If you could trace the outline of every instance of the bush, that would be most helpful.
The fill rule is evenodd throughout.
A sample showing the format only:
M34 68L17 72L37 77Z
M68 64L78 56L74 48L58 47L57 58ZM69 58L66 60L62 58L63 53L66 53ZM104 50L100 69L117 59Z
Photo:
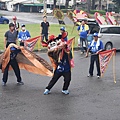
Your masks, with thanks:
M98 12L104 15L106 14L106 11L102 10L92 10L91 9L90 14L95 14L93 13Z
M74 9L60 9L64 12L62 13L67 13L68 10L74 11L72 10Z

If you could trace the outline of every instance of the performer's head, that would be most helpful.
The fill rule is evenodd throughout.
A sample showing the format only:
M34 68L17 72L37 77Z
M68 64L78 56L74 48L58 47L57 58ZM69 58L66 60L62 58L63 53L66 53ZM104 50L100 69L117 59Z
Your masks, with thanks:
M97 41L98 39L98 33L94 33L93 36L94 36L94 40Z
M46 22L47 20L47 16L43 16L43 21Z
M22 24L21 26L21 30L24 31L26 30L25 25L26 24Z
M60 28L61 33L65 32L65 27L64 26Z
M14 23L15 22L17 21L17 17L15 16L12 18Z
M12 23L10 23L9 26L10 31L13 31L15 29L15 25Z

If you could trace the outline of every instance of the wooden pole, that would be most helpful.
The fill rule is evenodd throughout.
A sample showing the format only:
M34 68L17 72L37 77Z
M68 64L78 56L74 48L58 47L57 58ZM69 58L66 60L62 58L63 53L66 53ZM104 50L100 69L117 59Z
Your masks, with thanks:
M113 54L113 73L114 83L116 83L116 76L115 63L115 51Z

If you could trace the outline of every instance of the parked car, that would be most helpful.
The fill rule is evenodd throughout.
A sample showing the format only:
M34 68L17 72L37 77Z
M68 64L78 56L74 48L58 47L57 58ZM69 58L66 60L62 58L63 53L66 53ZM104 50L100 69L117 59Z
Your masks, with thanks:
M99 34L99 40L100 38L103 42L105 51L106 50L108 50L113 48L120 49L120 26L116 25L100 25L94 20L88 19L88 20L87 24L89 25L90 33L87 38L88 41L88 45L93 39L93 34L96 32L100 33Z
M6 18L2 16L0 16L0 24L9 24L9 19Z
M114 25L100 25L99 34L100 39L103 41L104 46L106 50L112 49L113 48L120 49L120 26Z
M53 12L54 11L49 8L46 9L47 13L48 14ZM44 9L42 9L38 12L43 13L44 11Z

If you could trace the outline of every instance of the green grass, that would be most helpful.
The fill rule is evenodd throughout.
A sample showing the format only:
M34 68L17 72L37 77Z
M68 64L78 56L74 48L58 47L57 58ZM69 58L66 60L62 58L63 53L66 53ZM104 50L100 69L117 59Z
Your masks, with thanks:
M30 33L32 38L40 35L40 25L38 24L28 24L26 25L27 31L28 29ZM8 25L1 24L0 27L0 50L3 50L4 48L4 35L5 33L8 29ZM78 38L77 34L78 34L76 30L76 26L74 29L72 34L71 34L73 27L73 25L68 25L67 24L66 29L68 32L68 39L73 38L71 37L77 36L76 38L75 47L77 44L77 40ZM50 35L53 34L57 36L60 32L60 30L59 30L61 26L57 24L52 25L54 24L50 25ZM37 48L37 44L35 48L36 50ZM42 49L41 45L40 46Z

